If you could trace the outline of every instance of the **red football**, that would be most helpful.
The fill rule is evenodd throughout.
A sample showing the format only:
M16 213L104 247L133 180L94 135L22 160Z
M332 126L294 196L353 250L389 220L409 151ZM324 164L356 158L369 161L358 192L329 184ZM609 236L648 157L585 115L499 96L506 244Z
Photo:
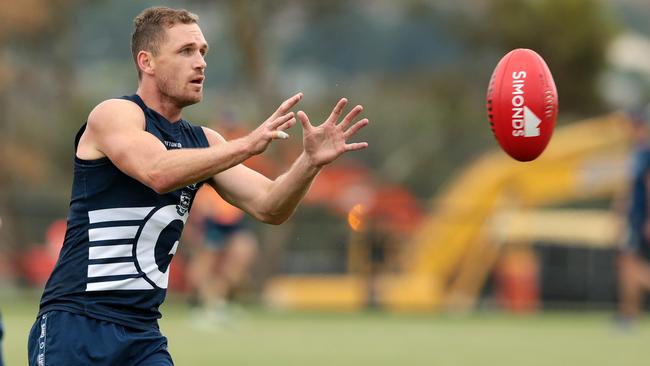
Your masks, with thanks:
M504 56L499 62L492 74L487 93L487 111L491 127L496 139L504 151L516 160L523 161L530 161L535 159L543 152L551 137L556 121L558 110L558 98L555 83L548 67L540 55L529 49L515 49Z

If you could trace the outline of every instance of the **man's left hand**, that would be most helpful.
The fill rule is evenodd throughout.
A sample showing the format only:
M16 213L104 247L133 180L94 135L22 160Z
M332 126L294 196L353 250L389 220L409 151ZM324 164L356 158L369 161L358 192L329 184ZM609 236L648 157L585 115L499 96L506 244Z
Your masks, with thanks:
M328 118L320 126L313 126L308 117L303 111L299 111L297 116L303 127L303 142L304 150L311 164L316 167L321 167L333 161L346 152L364 149L368 146L368 142L347 143L347 140L368 124L369 120L365 118L353 123L354 119L364 110L361 105L355 106L339 123L339 119L345 107L348 103L347 99L342 98L336 105Z

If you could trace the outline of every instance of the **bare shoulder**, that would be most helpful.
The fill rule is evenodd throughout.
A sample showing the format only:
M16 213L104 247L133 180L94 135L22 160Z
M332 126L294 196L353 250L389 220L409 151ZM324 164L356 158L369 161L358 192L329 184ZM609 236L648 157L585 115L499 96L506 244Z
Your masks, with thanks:
M105 156L102 146L106 146L106 140L110 138L119 138L120 133L130 133L135 130L144 130L145 119L144 114L138 105L130 101L117 99L109 99L98 104L90 113L87 120L87 127L80 139L76 153L79 158L89 160L99 159Z
M88 117L88 127L94 130L101 130L110 126L112 130L116 127L136 127L143 128L145 120L144 114L138 105L128 100L118 99L108 99L98 104L90 113Z
M220 134L212 129L202 126L202 128L211 147L217 144L222 143L226 141Z

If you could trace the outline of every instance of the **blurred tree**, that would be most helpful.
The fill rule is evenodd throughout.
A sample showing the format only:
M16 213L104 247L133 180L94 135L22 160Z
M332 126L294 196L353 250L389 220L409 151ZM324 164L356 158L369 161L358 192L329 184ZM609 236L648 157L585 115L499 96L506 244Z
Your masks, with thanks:
M26 1L16 2L6 1L0 2L0 40L4 40L13 34L17 34L25 32L29 33L43 28L48 23L50 18L47 5L48 1L44 0L24 0Z
M229 4L232 21L232 34L239 50L244 76L248 86L259 92L264 96L264 91L268 90L266 71L266 60L263 43L261 42L265 20L267 16L265 6L250 0L229 0Z
M0 122L4 138L15 145L29 147L47 141L57 134L42 134L44 126L50 128L57 115L56 111L62 105L61 100L68 100L72 90L73 73L71 52L72 46L66 36L70 31L71 15L70 8L75 4L75 0L26 0L26 3L0 2L0 42L3 46L3 51L0 55L0 110L3 115ZM17 165L14 170L21 172L21 166ZM35 134L43 139L34 141ZM33 108L36 102L39 108Z
M57 118L71 89L72 71L70 65L70 44L63 41L69 29L71 6L75 4L74 0L27 0L19 2L4 1L0 3L0 81L0 151L3 157L0 167L0 214L5 222L0 238L0 242L10 247L17 243L26 243L26 234L34 234L20 228L33 228L29 223L30 215L21 216L19 212L26 206L21 197L30 193L30 187L41 186L53 187L48 173L53 172L54 158L45 152L48 144L56 139L57 133L43 133L43 131L55 131Z
M605 54L608 44L616 29L615 21L603 2L599 0L491 0L486 7L485 22L479 22L474 34L480 39L482 44L500 49L504 53L515 48L530 48L538 52L547 62L554 76L560 98L560 107L564 115L584 116L602 112L605 108L596 86L599 75L606 65Z

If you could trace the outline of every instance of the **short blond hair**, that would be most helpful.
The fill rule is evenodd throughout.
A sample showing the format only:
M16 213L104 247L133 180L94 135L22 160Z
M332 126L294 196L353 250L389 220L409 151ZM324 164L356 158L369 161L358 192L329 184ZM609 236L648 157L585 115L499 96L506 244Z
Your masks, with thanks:
M139 52L143 50L151 52L153 55L157 55L160 46L166 39L165 27L169 28L176 24L187 24L198 23L199 17L195 14L183 9L174 9L167 7L151 7L142 11L133 21L134 29L132 34L131 45L132 54L137 68L139 79L141 76L141 71L137 64L137 56Z

